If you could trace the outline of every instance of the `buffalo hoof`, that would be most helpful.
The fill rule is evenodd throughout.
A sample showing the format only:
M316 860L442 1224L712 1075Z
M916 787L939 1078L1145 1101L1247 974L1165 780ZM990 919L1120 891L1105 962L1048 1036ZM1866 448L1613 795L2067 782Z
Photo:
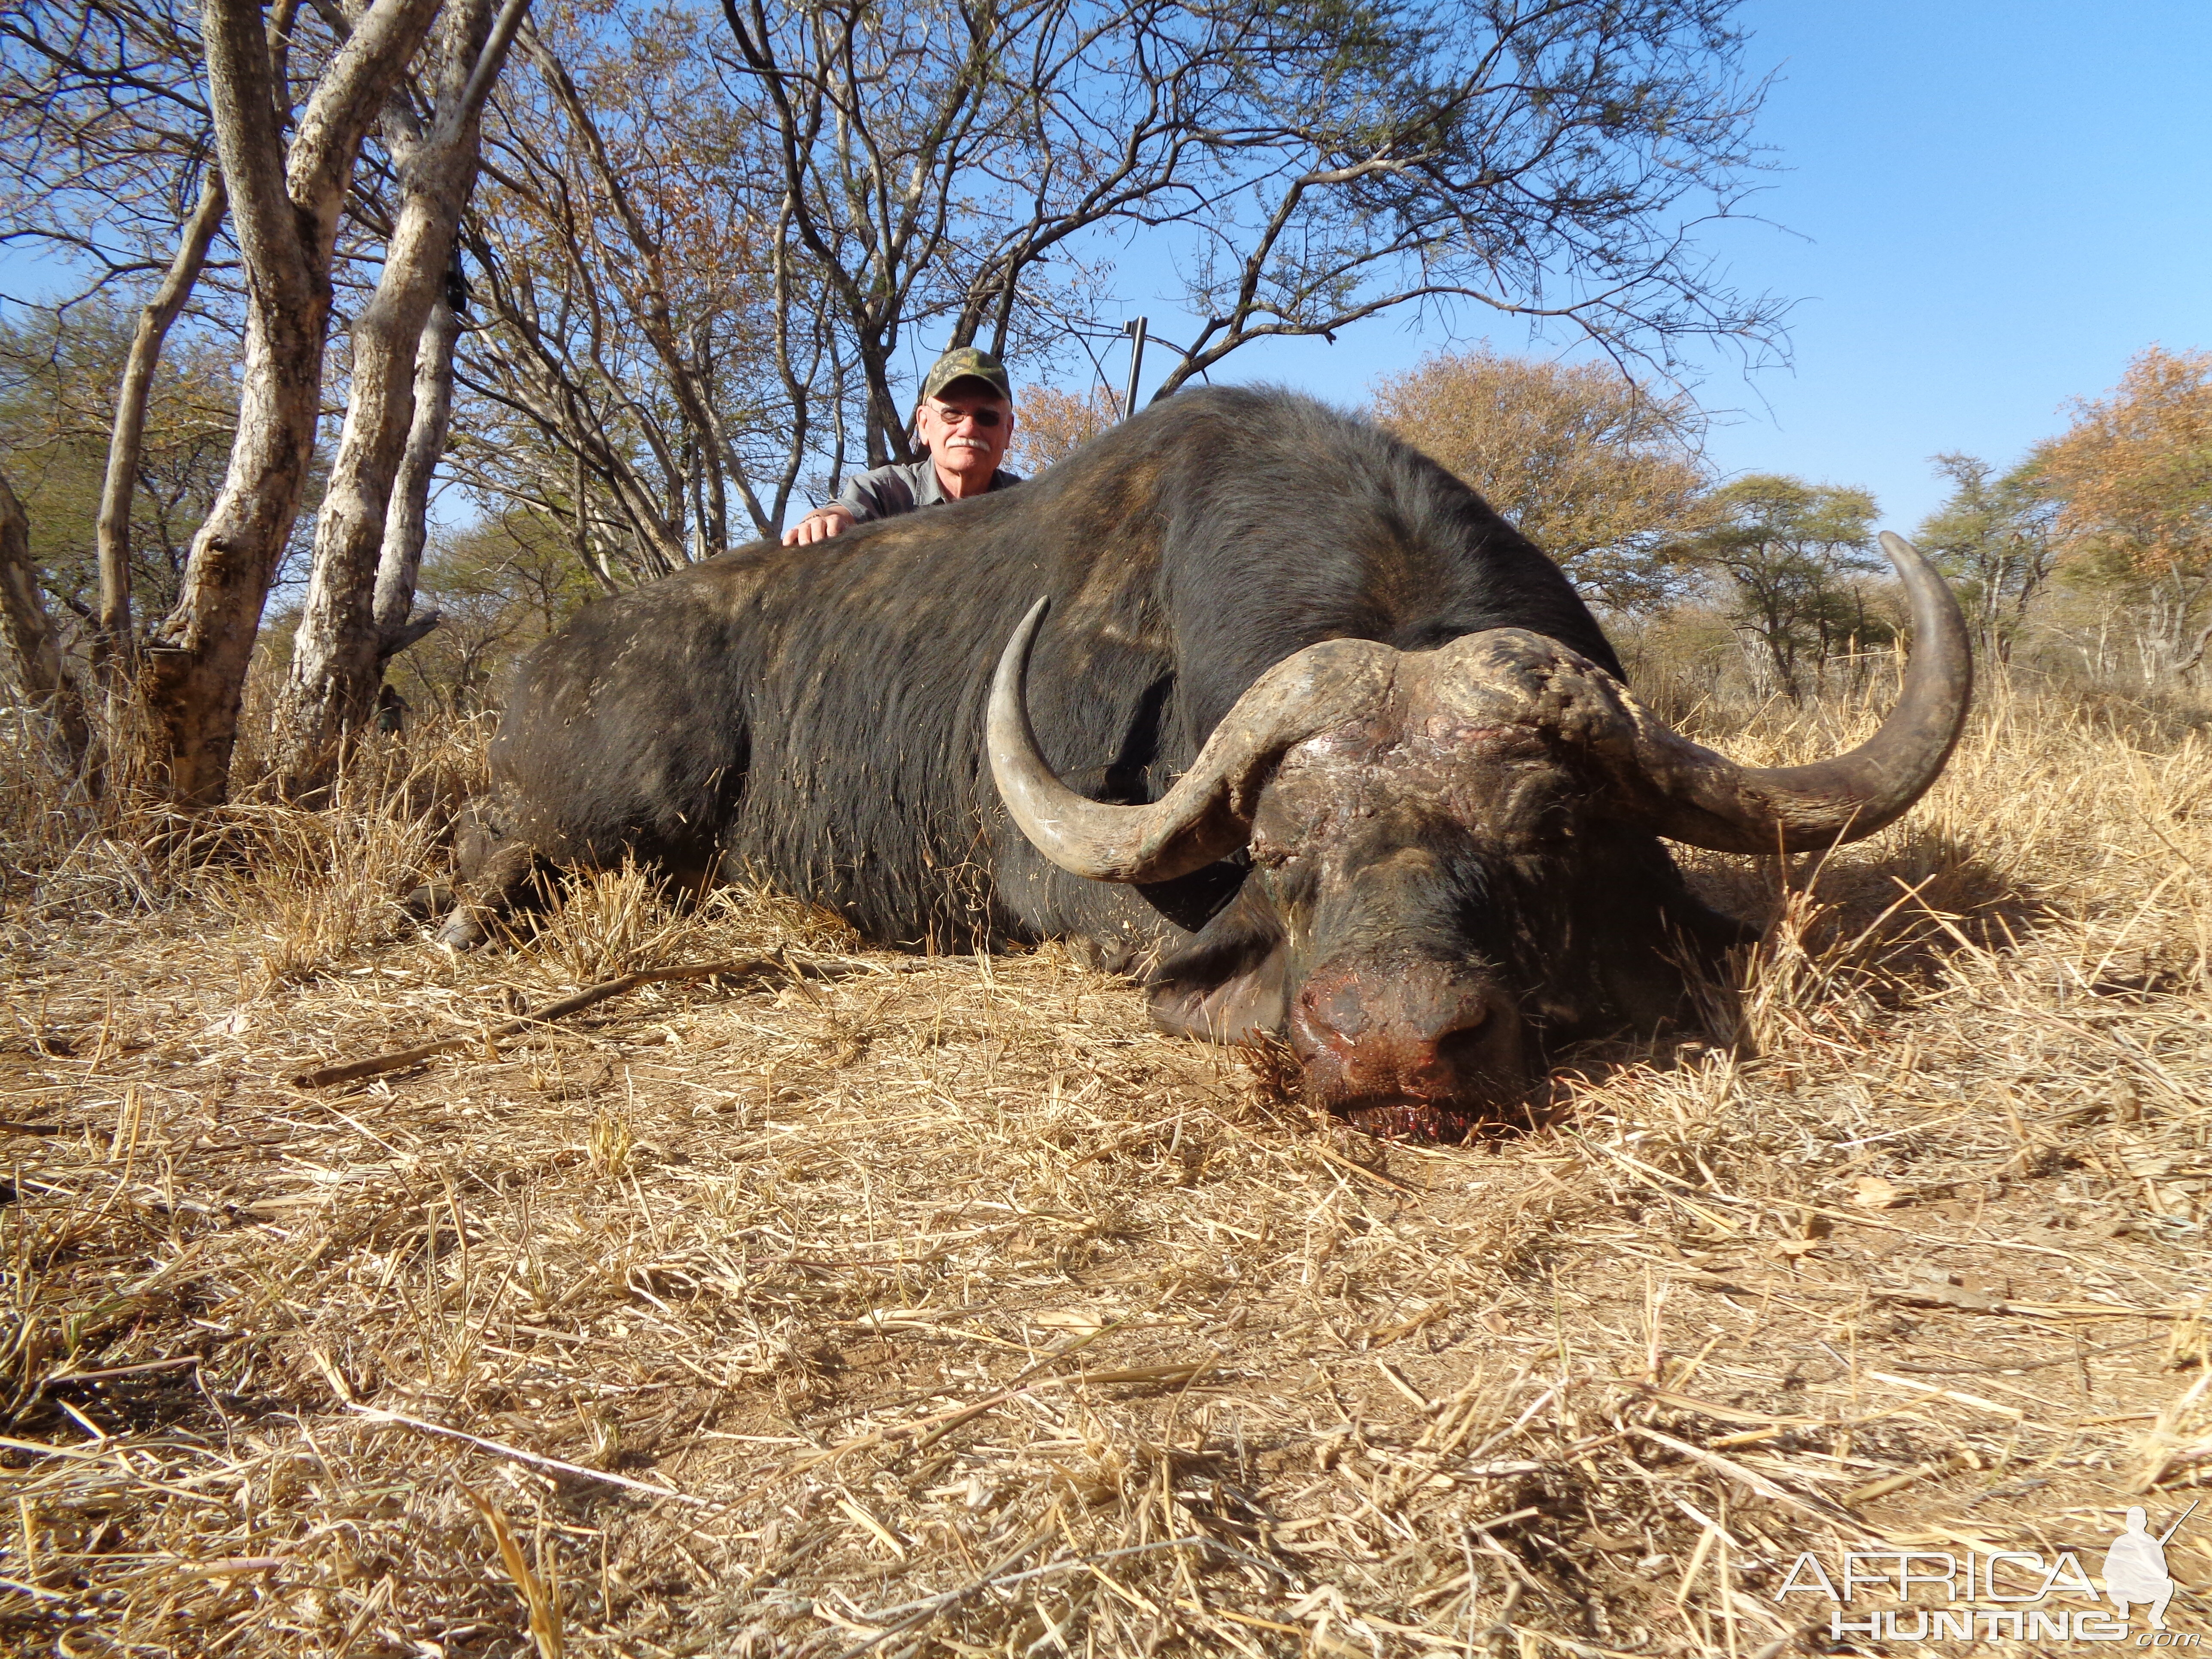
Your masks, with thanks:
M1071 958L1083 968L1103 974L1128 974L1137 967L1141 953L1136 947L1127 944L1100 941L1081 934L1069 934L1063 940Z
M435 936L437 943L455 952L467 952L478 948L488 941L489 934L475 907L465 904L456 908L439 928Z
M428 882L416 887L400 902L403 912L412 920L427 923L455 904L458 896L450 883Z

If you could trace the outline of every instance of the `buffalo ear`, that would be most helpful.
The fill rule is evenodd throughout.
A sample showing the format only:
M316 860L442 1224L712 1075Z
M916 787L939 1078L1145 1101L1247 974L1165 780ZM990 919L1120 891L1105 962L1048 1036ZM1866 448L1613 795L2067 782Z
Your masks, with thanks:
M1210 982L1198 979L1156 977L1149 991L1150 1009L1156 1025L1167 1033L1225 1044L1237 1044L1280 1034L1286 1027L1288 1012L1287 952L1279 947L1247 971Z
M1668 907L1668 921L1692 944L1716 959L1727 951L1755 944L1763 937L1761 928L1707 905L1686 890Z
M1644 929L1637 929L1633 948L1608 953L1600 966L1600 977L1615 1014L1641 1037L1650 1038L1668 1030L1697 1030L1707 1024L1715 998L1728 999L1727 952L1757 941L1759 931L1705 905L1688 891L1677 878Z
M1162 916L1186 933L1199 933L1237 896L1252 867L1249 850L1241 847L1226 858L1168 882L1136 884L1135 891Z
M1255 900L1249 886L1196 939L1160 963L1148 977L1149 1004L1155 1024L1167 1032L1217 1042L1234 1043L1280 1033L1287 1025L1291 973L1291 952L1272 907Z

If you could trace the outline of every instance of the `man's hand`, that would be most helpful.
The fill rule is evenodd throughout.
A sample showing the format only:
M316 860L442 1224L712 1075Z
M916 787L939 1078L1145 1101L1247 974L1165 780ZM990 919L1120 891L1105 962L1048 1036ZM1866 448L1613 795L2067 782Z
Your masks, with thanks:
M855 522L854 516L840 507L831 505L815 510L783 533L782 544L787 547L811 544L826 540L842 532Z

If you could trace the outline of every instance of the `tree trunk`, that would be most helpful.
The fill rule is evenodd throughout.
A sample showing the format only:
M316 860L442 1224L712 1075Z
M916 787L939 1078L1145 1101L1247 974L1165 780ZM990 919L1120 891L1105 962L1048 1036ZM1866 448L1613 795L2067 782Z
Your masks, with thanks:
M908 435L907 417L899 409L890 384L890 348L876 337L867 337L859 343L859 351L866 391L866 449L869 467L913 461L917 454Z
M586 475L581 447L573 450L573 507L571 527L574 546L580 562L610 597L622 591L609 568L609 562L594 549L586 513Z
M313 562L280 714L283 774L288 791L312 790L325 781L347 735L372 718L385 654L374 605L395 482L415 428L416 358L433 307L443 296L460 216L477 173L482 107L529 0L507 0L495 26L492 0L453 0L434 109L425 130L398 150L402 196L376 291L352 329L352 394L318 523Z
M372 616L380 638L380 660L385 662L436 626L436 613L410 621L427 534L427 503L433 475L444 450L450 417L454 354L461 325L453 307L442 294L434 302L416 351L412 424L392 490L375 581Z
M191 294L228 204L221 168L211 166L162 282L139 316L118 393L96 528L99 584L99 647L104 658L127 665L134 653L131 617L131 520L137 470L155 373L167 334Z
M2176 676L2184 678L2203 664L2209 647L2212 647L2212 623L2207 623L2197 635L2193 641L2176 661L2175 669Z
M313 456L329 301L327 289L303 306L280 307L255 301L249 305L239 427L223 489L195 538L179 600L149 647L146 685L162 744L169 792L180 805L204 808L225 799L243 689L264 603L293 524Z
M210 108L249 295L239 425L224 484L193 542L178 602L149 647L146 685L171 797L189 808L216 805L226 796L243 687L265 598L293 526L313 455L329 313L332 251L360 145L429 28L441 0L375 0L360 14L301 112L289 151L279 126L277 88L258 0L204 0L202 20Z
M1765 600L1761 606L1763 619L1762 633L1780 689L1794 702L1802 702L1802 697L1795 671L1795 653L1788 625L1773 603Z
M27 696L52 717L73 770L83 773L92 748L92 735L81 690L64 663L55 631L46 612L29 550L27 514L4 477L0 475L0 617Z

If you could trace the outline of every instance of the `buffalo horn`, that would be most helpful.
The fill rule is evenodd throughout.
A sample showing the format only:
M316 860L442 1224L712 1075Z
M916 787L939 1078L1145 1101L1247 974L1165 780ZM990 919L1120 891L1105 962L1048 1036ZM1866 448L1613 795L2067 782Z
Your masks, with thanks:
M1270 669L1248 689L1211 735L1191 769L1155 804L1126 807L1092 800L1066 787L1039 750L1029 716L1026 681L1029 657L1048 603L1040 599L1018 627L1002 653L991 689L985 744L1000 795L1020 831L1054 864L1081 878L1124 883L1159 883L1199 870L1244 844L1261 789L1285 750L1388 693L1398 653L1387 646L1356 639L1329 641L1305 648Z
M1686 739L1640 710L1634 742L1638 792L1655 791L1651 827L1670 839L1714 850L1755 854L1817 850L1873 834L1905 812L1938 777L1963 728L1970 702L1972 672L1966 625L1947 584L1917 550L1900 537L1884 532L1881 544L1905 583L1911 615L1912 646L1899 701L1869 739L1844 755L1807 765L1782 768L1743 767Z

